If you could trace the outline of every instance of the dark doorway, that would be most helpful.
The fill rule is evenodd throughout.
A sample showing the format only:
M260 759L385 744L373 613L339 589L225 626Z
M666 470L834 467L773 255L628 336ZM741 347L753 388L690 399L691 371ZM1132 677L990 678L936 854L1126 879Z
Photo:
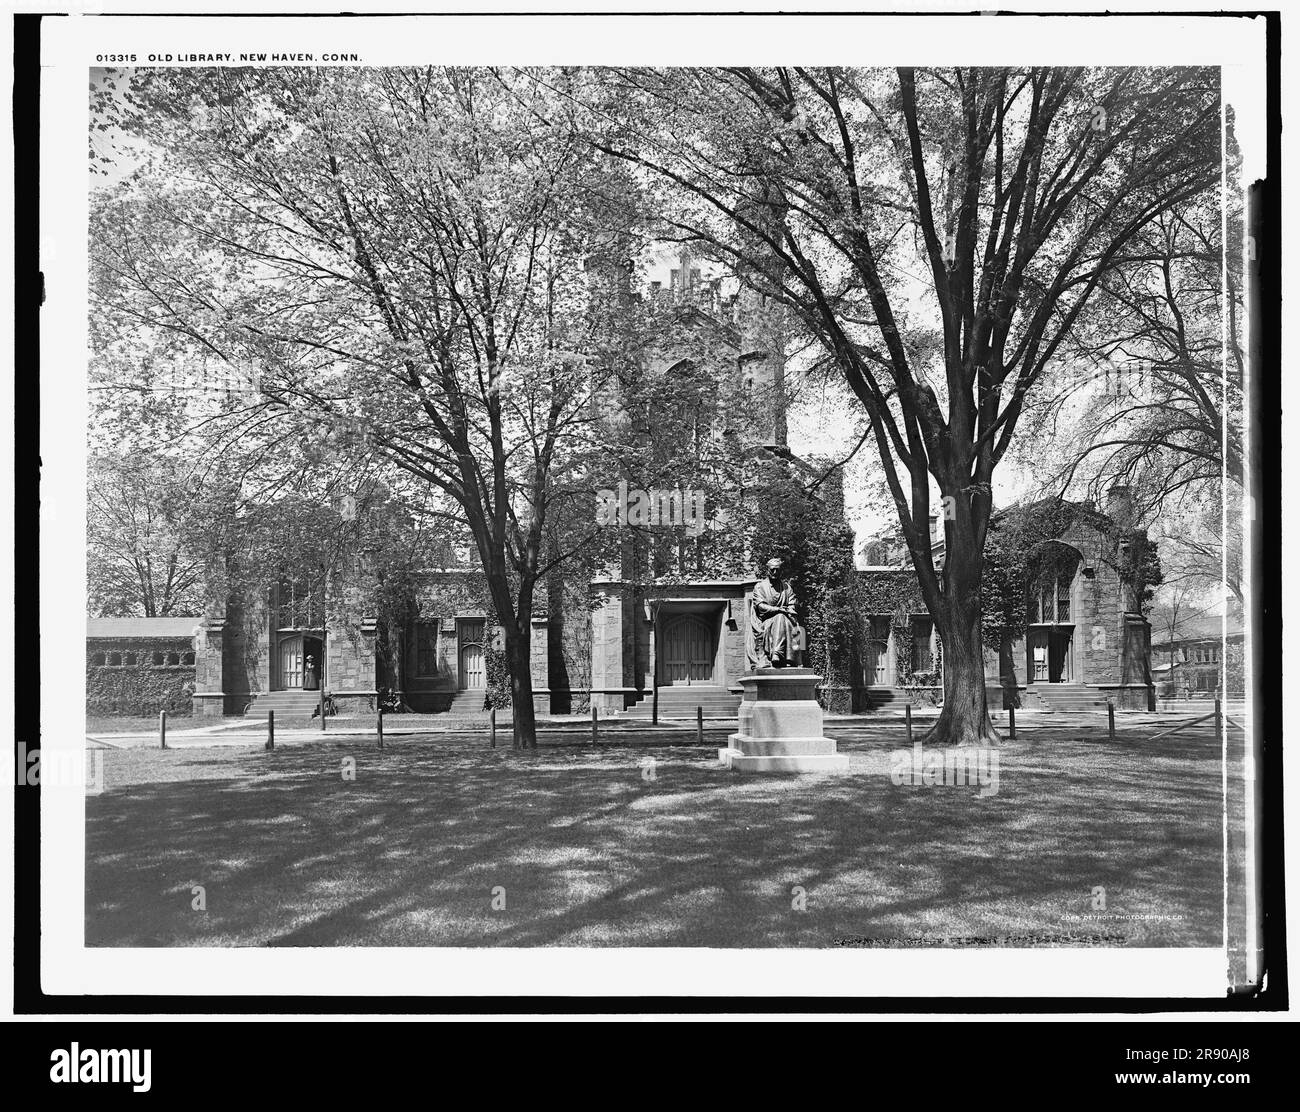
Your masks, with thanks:
M319 638L311 636L303 636L303 690L320 690L324 685L324 652L323 641Z
M1073 627L1039 627L1030 630L1026 639L1027 655L1027 677L1029 683L1068 683L1073 681L1073 654L1072 649Z

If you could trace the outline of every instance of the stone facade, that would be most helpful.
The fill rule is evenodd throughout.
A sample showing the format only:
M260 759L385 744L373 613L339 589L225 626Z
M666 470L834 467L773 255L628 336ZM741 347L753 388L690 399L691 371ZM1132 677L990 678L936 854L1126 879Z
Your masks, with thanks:
M325 683L339 713L344 714L362 711L375 712L377 695L375 642L377 621L368 617L353 625L343 624L335 635L326 637L326 662Z

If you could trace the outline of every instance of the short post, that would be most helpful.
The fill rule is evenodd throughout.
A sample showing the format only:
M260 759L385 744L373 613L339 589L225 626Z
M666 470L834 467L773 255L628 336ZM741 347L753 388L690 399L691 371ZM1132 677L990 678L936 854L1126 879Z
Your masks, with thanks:
M377 745L381 751L384 747L384 733L383 718L384 716L382 703L377 703Z
M326 694L323 682L320 685L319 711L321 720L321 726L323 732L326 728ZM322 680L323 678L323 669L322 671Z
M496 749L496 735L497 731L496 722L496 707L492 706L489 710L490 742L490 748Z
M697 705L697 743L703 744L704 738L703 715L702 706Z
M905 712L907 736L910 744L913 738L912 715L912 707L910 702L905 704Z
M1115 729L1114 706L1113 701L1107 700L1108 718L1108 730L1109 740L1113 741L1115 738Z
M1221 700L1217 697L1214 701L1214 715L1215 729L1216 733L1222 732L1222 717Z
M598 709L593 701L590 711L591 715L591 724L592 744L598 743Z
M274 709L268 712L268 734L265 748L269 751L274 750Z
M657 727L658 719L658 708L659 698L657 683L652 685L652 725Z
M1015 740L1015 707L1013 705L1008 707L1009 735L1010 740Z
M167 723L167 717L165 709L160 711L159 718L160 749L167 749L166 727Z

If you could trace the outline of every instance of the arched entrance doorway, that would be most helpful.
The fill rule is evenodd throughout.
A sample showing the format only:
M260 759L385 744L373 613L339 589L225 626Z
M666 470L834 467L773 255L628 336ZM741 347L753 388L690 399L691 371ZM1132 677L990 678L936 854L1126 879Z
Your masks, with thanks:
M1074 639L1078 605L1075 589L1076 577L1083 557L1073 546L1051 539L1035 547L1028 565L1026 609L1026 679L1028 683L1071 683L1077 680Z
M687 614L668 619L664 626L660 684L664 686L711 684L715 683L715 641L714 632L710 624L696 615Z
M458 658L458 687L462 690L480 690L486 687L486 673L484 655L485 621L481 619L459 619L458 624L459 653Z
M869 622L865 656L865 679L868 686L887 686L890 682L889 657L890 622L887 617L870 617Z
M324 658L322 638L305 633L292 632L280 635L276 658L278 688L284 690L318 690L324 683L323 668Z

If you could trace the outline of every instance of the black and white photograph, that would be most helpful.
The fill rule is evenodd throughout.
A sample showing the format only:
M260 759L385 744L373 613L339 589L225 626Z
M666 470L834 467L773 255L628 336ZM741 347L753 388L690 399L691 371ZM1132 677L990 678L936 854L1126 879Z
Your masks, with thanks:
M893 20L864 13L835 20L626 18L618 36L560 19L102 19L59 58L58 159L43 167L42 231L71 246L72 274L47 275L42 370L43 463L80 502L42 501L42 734L82 785L57 797L70 866L53 932L123 993L128 965L156 992L363 991L302 985L300 960L390 963L364 991L431 992L420 970L460 968L475 992L530 992L490 955L582 992L710 992L709 969L729 971L726 992L875 995L1233 995L1263 988L1262 760L1261 700L1279 700L1277 602L1261 627L1261 558L1281 541L1261 516L1261 451L1276 451L1276 413L1257 415L1266 361L1261 289L1266 131L1262 27L1247 18L946 16Z

